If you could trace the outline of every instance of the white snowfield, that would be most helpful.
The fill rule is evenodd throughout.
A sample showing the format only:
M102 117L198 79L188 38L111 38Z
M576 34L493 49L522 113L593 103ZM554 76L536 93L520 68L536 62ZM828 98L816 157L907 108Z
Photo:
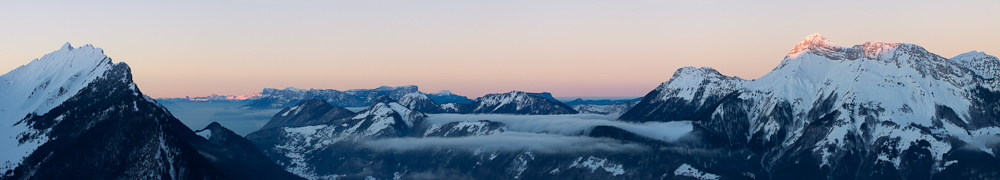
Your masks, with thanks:
M42 115L74 96L91 82L100 77L113 66L110 58L103 54L103 50L88 44L81 47L74 48L67 42L62 48L0 76L0 148L0 169L0 173L13 168L38 147L48 141L47 136L23 143L19 143L19 135L24 132L35 131L24 123L17 123L30 114Z

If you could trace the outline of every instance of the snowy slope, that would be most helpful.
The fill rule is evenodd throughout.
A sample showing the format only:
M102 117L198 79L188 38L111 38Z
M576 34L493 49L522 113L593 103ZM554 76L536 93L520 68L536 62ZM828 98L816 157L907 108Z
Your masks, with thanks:
M34 132L26 123L18 123L30 114L42 115L75 95L91 82L100 77L112 66L111 59L104 55L102 49L87 45L75 49L67 42L60 50L44 55L41 59L36 59L5 74L0 77L0 103L0 134L0 147L4 147L0 152L0 172L4 172L13 165L17 164L37 147L49 140L44 137L46 132ZM18 142L25 132L37 133L41 137L25 142Z

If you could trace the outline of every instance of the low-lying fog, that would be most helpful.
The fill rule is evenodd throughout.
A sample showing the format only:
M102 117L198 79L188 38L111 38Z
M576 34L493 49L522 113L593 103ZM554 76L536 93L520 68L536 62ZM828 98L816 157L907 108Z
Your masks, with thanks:
M225 127L240 135L245 135L257 130L269 121L280 109L272 109L256 110L244 109L238 108L246 104L245 102L227 101L201 102L183 101L156 100L161 104L167 108L174 116L187 126L193 130L199 130L205 127L212 122L218 122Z
M597 138L585 136L592 127L599 126L614 126L641 135L667 142L672 142L692 131L693 127L690 121L631 123L613 120L618 116L610 115L588 114L560 115L508 115L486 114L431 114L425 119L424 124L444 124L452 122L488 120L505 123L507 132L483 136L456 137L450 138L433 137L425 138L414 138L410 137L382 139L365 143L371 148L400 151L439 148L463 149L470 150L512 150L531 149L540 152L600 151L634 151L649 150L646 146L605 138Z

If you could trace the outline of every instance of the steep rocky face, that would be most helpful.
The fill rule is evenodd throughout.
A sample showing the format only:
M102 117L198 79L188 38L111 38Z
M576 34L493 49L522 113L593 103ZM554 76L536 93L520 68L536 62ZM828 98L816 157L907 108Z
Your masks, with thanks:
M486 114L574 114L578 113L570 107L561 102L548 99L544 97L534 96L521 91L512 91L508 93L496 94L488 94L482 97L477 98L475 102L457 107L461 113ZM442 108L447 109L448 107Z
M75 49L67 43L63 48L1 76L0 88L4 93L0 96L5 102L0 108L0 122L7 124L4 133L17 134L13 136L3 136L3 148L14 151L4 153L5 160L0 179L230 179L217 169L190 144L183 137L195 134L169 114L167 110L145 95L133 84L129 66L123 63L113 64L102 50L88 45Z
M351 111L341 107L336 107L329 104L324 100L320 99L311 99L302 102L294 106L286 108L274 115L270 121L260 129L267 129L279 127L297 127L313 125L326 124L330 123L335 120L354 115Z
M1000 173L995 168L999 161L993 153L996 144L983 143L981 139L990 139L1000 134L995 113L996 103L989 103L995 98L997 86L982 75L996 58L975 54L948 59L935 55L916 45L896 43L870 42L848 48L837 46L817 34L808 37L796 46L773 71L756 80L728 85L717 84L691 83L681 86L672 86L677 76L652 92L637 106L622 116L623 120L640 121L690 119L704 129L710 142L737 149L748 149L755 153L747 159L764 165L764 171L755 176L775 179L846 179L985 178ZM725 88L710 94L724 97L714 103L658 102L651 101L670 88L688 92L698 92L702 89ZM693 110L694 115L677 114L657 109ZM704 78L683 78L707 82ZM685 68L677 72L684 77ZM676 95L680 99L694 99Z
M400 98L406 94L418 92L418 86L404 86L394 87L384 86L374 89L353 89L345 91L341 91L330 89L311 89L307 90L294 88L288 88L281 90L269 88L263 90L259 98L253 100L245 106L249 108L259 108L266 109L290 107L303 101L311 99L322 99L334 106L341 107L356 107L369 106L376 97L383 96L388 96L394 99Z
M197 136L185 139L196 148L203 155L211 157L207 159L216 167L228 176L234 179L258 179L262 180L281 179L305 179L284 170L284 169L276 164L258 149L256 145L241 136L226 128L217 122L213 122L203 129L196 131Z

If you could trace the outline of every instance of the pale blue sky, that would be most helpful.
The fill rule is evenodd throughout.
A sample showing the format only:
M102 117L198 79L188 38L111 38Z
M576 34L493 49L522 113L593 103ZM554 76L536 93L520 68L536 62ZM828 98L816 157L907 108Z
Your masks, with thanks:
M710 66L725 74L754 79L771 70L794 45L810 34L821 33L836 44L847 46L872 41L914 43L947 58L973 50L1000 55L1000 1L704 1L462 1L442 0L436 1L183 1L157 2L133 1L66 2L56 1L0 2L0 71L6 72L54 50L67 41L75 45L93 44L117 61L129 63L142 91L154 97L201 96L211 94L249 94L266 87L330 88L335 89L372 88L383 85L417 85L426 92L448 89L456 93L473 96L513 90L548 91L557 96L641 96L670 77L675 69L685 66Z

